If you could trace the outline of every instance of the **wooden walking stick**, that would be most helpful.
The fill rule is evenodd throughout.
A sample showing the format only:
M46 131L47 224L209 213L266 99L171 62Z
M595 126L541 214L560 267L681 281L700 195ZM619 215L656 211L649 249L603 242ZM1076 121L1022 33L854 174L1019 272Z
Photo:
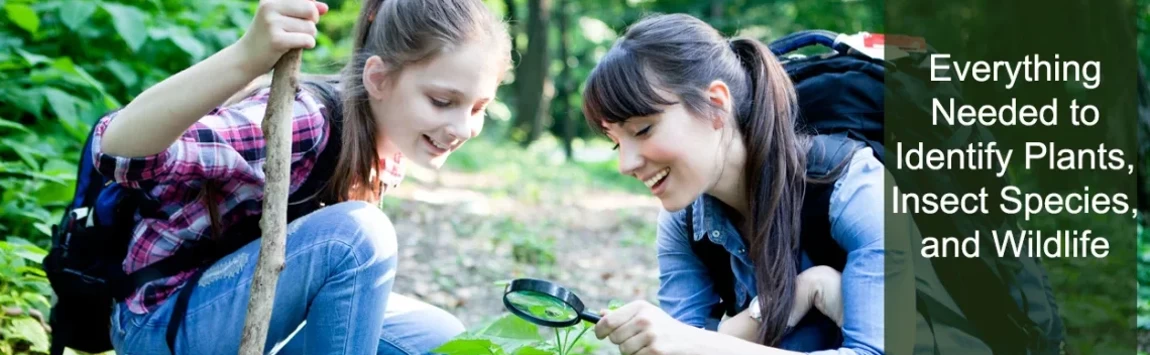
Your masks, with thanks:
M291 49L275 65L271 85L270 96L262 124L266 154L264 166L266 181L264 192L260 225L262 232L258 262L252 283L239 354L261 354L265 346L267 330L270 321L278 278L285 265L285 247L291 152L291 119L295 94L298 88L297 75L300 65L301 49Z

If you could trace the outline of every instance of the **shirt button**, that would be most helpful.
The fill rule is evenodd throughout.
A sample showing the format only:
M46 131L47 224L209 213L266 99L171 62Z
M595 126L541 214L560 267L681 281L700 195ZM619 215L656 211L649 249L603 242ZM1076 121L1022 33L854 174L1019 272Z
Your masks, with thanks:
M738 250L739 254L745 254L746 252L745 248L741 248Z
M716 238L720 236L720 232L716 230L712 232L712 237L714 237Z

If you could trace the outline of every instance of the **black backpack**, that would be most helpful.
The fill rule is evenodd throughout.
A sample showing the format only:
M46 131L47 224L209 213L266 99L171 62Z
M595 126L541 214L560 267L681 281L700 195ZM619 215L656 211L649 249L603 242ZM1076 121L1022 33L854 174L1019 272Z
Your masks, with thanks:
M862 147L870 147L879 161L884 161L885 114L909 117L929 117L933 96L961 98L958 82L928 83L920 79L929 76L929 53L912 52L898 58L886 59L866 54L874 50L861 48L866 33L850 37L822 30L796 32L772 42L769 47L778 56L795 85L799 102L798 130L814 136L809 152L808 177L821 177ZM938 291L958 305L958 313L939 300L940 294L916 293L916 310L928 328L918 330L919 334L930 334L934 343L914 350L935 354L970 354L969 342L980 342L995 353L1012 354L1056 353L1065 335L1048 281L1040 267L1020 268L1016 259L989 259L937 258L930 261L945 290ZM808 183L803 207L799 250L805 252L814 264L830 266L841 272L846 261L846 253L830 235L828 217L831 185ZM690 238L692 250L705 266L721 301L711 311L712 317L734 316L749 304L736 304L734 278L730 265L731 256L723 247L704 238ZM992 176L953 176L928 182L903 179L893 172L901 190L918 192L947 190L951 184L978 184L989 189L1007 185L1007 180ZM917 137L902 137L909 141L947 142L956 146L991 139L981 130L955 130L943 125L929 127L929 122L913 130ZM915 216L919 228L925 236L935 231L970 233L977 229L998 228L1008 222L987 217L951 218L945 222L932 219L927 223ZM787 55L812 44L833 48L830 53L814 56ZM996 280L979 283L977 291L963 286L963 279ZM691 209L689 205L686 214L687 231L692 231ZM946 337L962 337L960 341L937 341ZM913 112L884 112L889 107ZM884 100L899 100L893 106Z
M193 285L205 269L215 261L260 237L259 215L249 217L220 233L214 204L208 204L213 220L213 230L224 238L205 238L165 259L130 274L124 273L122 266L137 218L159 217L157 204L139 191L121 186L94 169L91 157L91 131L80 156L75 194L60 223L52 227L52 244L42 264L56 297L48 319L52 330L51 355L59 355L67 348L93 353L113 350L110 338L110 322L114 303L122 301L136 289L148 282L188 270L198 270L188 284ZM314 168L300 188L289 197L288 222L322 207L320 200L311 197L321 190L335 168L341 146L342 116L341 105L334 83L329 81L306 81L306 85L314 91L328 110L324 115L331 126L331 135ZM167 333L168 349L174 349L174 339L193 288L184 286L170 302L177 302Z

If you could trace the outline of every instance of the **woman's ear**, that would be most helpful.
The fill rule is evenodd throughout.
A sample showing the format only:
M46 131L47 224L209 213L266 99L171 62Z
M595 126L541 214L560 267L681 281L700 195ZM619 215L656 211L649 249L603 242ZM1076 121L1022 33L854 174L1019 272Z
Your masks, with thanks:
M388 84L387 66L379 56L372 56L366 60L363 72L363 84L370 98L376 100L382 99L385 95L385 89Z
M723 81L715 80L708 86L706 90L709 102L717 109L718 114L712 117L712 126L716 129L722 128L727 118L732 116L733 108L729 88Z

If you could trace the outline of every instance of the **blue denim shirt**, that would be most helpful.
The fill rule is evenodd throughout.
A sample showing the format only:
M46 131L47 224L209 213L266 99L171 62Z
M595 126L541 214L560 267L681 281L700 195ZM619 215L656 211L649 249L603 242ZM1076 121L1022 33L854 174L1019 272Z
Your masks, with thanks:
M847 261L842 276L843 326L841 330L832 322L813 308L799 324L785 335L780 347L789 350L823 354L884 354L884 212L883 193L885 172L882 164L874 156L870 147L854 152L849 168L835 184L830 203L828 220L832 236L847 253ZM661 307L673 317L692 326L715 330L719 321L709 317L710 310L720 300L702 263L693 253L685 230L686 209L675 212L661 211L658 221L657 241L660 282L658 297ZM705 238L722 246L731 253L731 267L734 272L737 303L742 305L755 296L756 291L753 265L742 237L723 211L720 201L707 194L693 202L693 229L691 238ZM814 266L804 253L801 265L802 270Z

